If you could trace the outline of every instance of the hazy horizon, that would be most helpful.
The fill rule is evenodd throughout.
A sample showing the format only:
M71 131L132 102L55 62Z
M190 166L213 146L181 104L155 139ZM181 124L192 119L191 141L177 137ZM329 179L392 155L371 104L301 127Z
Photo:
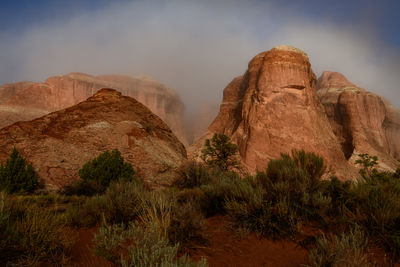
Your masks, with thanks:
M319 5L312 1L303 7L289 1L197 1L100 1L97 7L95 1L88 1L87 5L80 6L74 1L50 12L50 3L43 1L43 19L25 16L19 26L3 25L0 29L0 84L25 80L42 81L51 76L66 74L70 72L81 72L93 75L108 74L127 74L133 76L148 74L179 93L189 112L198 109L202 102L220 103L223 88L235 77L244 73L252 57L277 45L286 44L300 48L308 54L314 71L318 76L324 71L337 71L342 73L353 83L368 90L379 94L390 100L396 107L400 107L399 89L400 45L399 37L387 29L394 21L386 22L386 11L394 9L395 2L388 1L383 11L384 1L375 4L371 1L358 1L349 6L350 13L340 13L341 7L334 4Z

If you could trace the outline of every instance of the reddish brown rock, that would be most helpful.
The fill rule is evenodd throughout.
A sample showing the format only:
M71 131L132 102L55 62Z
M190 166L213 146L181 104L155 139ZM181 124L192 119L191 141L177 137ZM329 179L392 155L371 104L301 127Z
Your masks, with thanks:
M21 121L31 120L33 118L37 118L49 113L47 110L32 108L16 105L0 105L0 128L13 124L14 122Z
M66 75L60 76L50 77L43 83L22 82L11 84L7 84L0 87L0 106L9 106L38 109L44 111L51 112L75 105L91 96L98 90L105 87L114 88L123 94L134 98L145 105L168 124L181 141L187 142L183 126L183 116L185 107L176 92L155 81L148 77L143 76L135 78L124 75L109 75L95 76L79 73L71 73ZM1 128L17 121L21 118L25 121L39 117L33 112L18 115L15 111L13 116L6 119L0 113L0 128Z
M0 129L0 161L4 161L15 146L28 161L33 164L39 175L44 181L47 189L56 190L78 179L78 171L83 164L106 150L119 149L126 160L132 164L145 182L151 186L169 185L173 176L174 169L186 159L186 152L184 147L162 120L143 105L131 97L123 96L117 91L110 89L102 89L88 99L69 108L51 113L35 120L24 122L18 122L10 126Z
M358 158L357 155L361 153L367 153L372 156L378 156L379 160L379 164L382 169L393 170L399 166L400 152L400 112L393 107L388 101L377 95L358 87L347 80L342 74L335 72L324 72L319 79L317 87L319 96L324 106L332 127L341 144L344 153L347 159L352 163Z
M205 138L211 137L213 133L223 133L230 136L234 142L238 144L241 158L246 167L252 172L265 169L270 159L277 158L283 153L288 153L293 149L301 149L316 152L326 158L331 173L347 179L354 178L357 174L347 163L339 144L315 90L316 78L306 54L300 50L289 46L279 46L269 51L261 53L252 59L245 74L241 77L235 78L224 90L223 101L218 115L203 138L198 141L190 150L192 157L198 155Z

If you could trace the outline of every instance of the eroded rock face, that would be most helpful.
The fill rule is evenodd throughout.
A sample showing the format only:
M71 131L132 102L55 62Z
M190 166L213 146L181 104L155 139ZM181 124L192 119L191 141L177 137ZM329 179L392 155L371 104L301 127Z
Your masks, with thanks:
M207 133L190 149L191 155L195 157L201 149L205 138L209 138L215 133L223 133L230 136L234 142L238 144L241 158L246 167L252 172L265 169L270 159L277 158L283 153L288 153L293 149L302 149L315 152L321 155L327 160L330 171L342 178L354 178L355 172L347 163L339 144L315 90L316 78L306 54L298 49L286 46L280 46L259 54L249 62L248 69L244 75L236 78L224 89L224 95L219 114L209 128Z
M21 108L30 108L43 111L47 113L75 105L91 96L98 90L105 87L114 88L123 94L134 98L145 105L154 113L166 122L181 141L186 142L186 137L183 125L183 116L185 108L177 93L162 84L144 76L135 78L124 75L111 75L93 76L81 73L71 73L66 75L60 76L50 77L43 83L22 82L11 84L6 84L0 87L0 108L14 107L14 111L11 117L7 116L7 120L0 112L0 128L20 120L30 120L39 117L37 114L44 115L40 113L31 112L23 114L15 111Z
M332 127L341 145L346 158L352 163L358 158L357 155L361 153L367 153L372 156L378 156L380 167L387 170L393 170L397 168L399 164L400 154L400 112L393 107L388 101L381 97L356 86L348 81L342 74L335 72L324 72L319 79L317 84L318 94L327 114Z
M82 165L100 154L106 150L119 149L126 160L133 164L139 175L148 184L153 187L169 185L174 175L174 171L186 158L186 152L184 146L175 136L164 122L143 105L131 97L122 96L120 92L110 89L101 89L87 100L69 108L54 112L32 121L18 122L10 126L0 129L0 162L5 160L15 146L27 160L31 163L45 183L47 190L56 190L79 179L78 172Z

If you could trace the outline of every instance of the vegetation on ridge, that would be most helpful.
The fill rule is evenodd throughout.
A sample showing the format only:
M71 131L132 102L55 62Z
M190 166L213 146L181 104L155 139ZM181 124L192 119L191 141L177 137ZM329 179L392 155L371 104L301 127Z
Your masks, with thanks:
M72 228L101 225L94 241L96 254L119 266L206 266L205 259L195 264L183 253L186 249L207 246L209 238L206 234L206 218L218 214L225 214L231 221L234 228L242 233L255 232L261 237L293 240L309 251L308 266L366 266L374 264L370 250L371 246L380 248L388 254L392 263L400 260L400 186L399 169L396 173L382 172L375 169L377 158L365 154L360 156L358 163L363 167L360 180L343 182L335 177L324 179L326 165L322 157L314 153L297 150L269 162L265 171L243 177L237 173L231 171L232 166L221 159L202 163L187 161L178 171L174 187L150 191L136 178L132 167L125 167L121 154L113 151L101 154L111 162L99 157L84 165L88 174L82 181L94 181L104 186L104 190L94 191L92 196L39 195L33 196L0 194L0 263L39 265L47 264L70 265L69 251L75 240ZM311 226L321 234L304 235L304 229ZM121 173L111 170L110 166L117 166ZM222 144L232 147L227 138ZM210 140L208 149L216 149ZM219 166L230 166L225 169ZM108 175L102 176L108 170Z

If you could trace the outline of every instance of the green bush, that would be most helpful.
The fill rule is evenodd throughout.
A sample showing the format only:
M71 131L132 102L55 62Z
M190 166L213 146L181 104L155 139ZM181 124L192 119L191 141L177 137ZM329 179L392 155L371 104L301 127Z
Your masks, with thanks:
M218 167L221 171L227 171L231 168L238 168L239 162L236 157L237 155L238 149L237 145L230 142L230 138L226 135L222 134L214 134L211 139L206 139L205 142L201 157L209 166L214 166Z
M309 153L302 151L293 150L291 157L287 154L282 154L281 158L269 162L266 172L261 172L257 174L255 178L249 177L243 180L236 181L233 186L227 186L223 187L220 183L213 187L212 195L215 203L221 203L221 198L225 209L237 226L248 230L260 232L260 234L278 238L289 236L293 238L300 229L303 222L307 222L311 220L325 224L324 215L330 207L331 201L331 197L323 192L321 179L326 169L323 159L319 156L313 153ZM205 186L205 195L211 195L207 190Z
M69 223L74 226L92 226L102 221L103 216L108 223L126 223L138 217L142 212L142 202L146 199L148 194L144 188L140 183L135 183L124 181L112 182L104 195L97 195L87 199L80 203L76 203L75 205L71 205L67 210L67 218L69 219Z
M343 267L374 266L369 261L366 249L368 243L368 239L365 233L357 227L357 228L351 230L347 233L343 233L339 236L331 235L327 236L323 235L316 240L316 247L308 252L309 266L313 266L318 267L322 266Z
M200 209L200 201L203 197L204 192L203 191L201 188L195 187L197 188L178 190L180 191L176 192L176 199L178 204L181 204L190 203L199 207Z
M326 168L321 157L312 153L293 150L292 157L283 153L280 159L269 161L266 173L260 173L256 176L256 180L262 185L266 192L265 200L273 205L277 203L284 206L287 204L287 209L291 210L290 212L305 220L321 220L323 211L320 209L330 204L330 198L321 194L322 187L321 178Z
M65 219L63 215L51 209L42 207L33 203L29 204L16 197L2 195L2 205L0 205L0 237L6 237L1 239L0 244L0 265L9 266L57 266L68 265L69 261L67 253L75 240L75 235L70 232L66 226Z
M127 227L124 225L109 225L105 222L94 239L96 254L102 256L113 263L118 266L138 266L149 267L153 266L157 267L166 266L207 266L205 260L196 264L191 262L187 256L177 257L179 245L170 245L167 238L163 234L159 232L160 227L151 223L147 228L142 228L136 223L131 222Z
M172 212L171 220L169 226L167 230L169 240L174 244L181 244L181 246L185 246L202 245L207 244L207 238L205 235L205 221L204 216L199 209L195 203L187 202L181 205L175 205Z
M376 156L370 156L369 154L365 153L363 154L358 154L358 158L355 162L355 164L361 165L363 169L360 170L360 173L364 176L368 175L377 170L374 168L378 163L378 157Z
M74 184L66 186L60 191L61 194L69 196L77 195L78 196L92 196L96 194L102 193L106 190L106 186L105 186L101 183L99 181L93 180L83 180L79 181Z
M106 151L94 159L86 163L79 171L79 175L82 180L83 185L78 184L77 186L80 188L84 188L86 186L92 186L89 193L94 189L94 191L101 190L97 193L102 193L109 185L111 181L122 180L132 181L135 176L135 172L131 164L124 161L119 150L115 149L112 152ZM91 183L88 181L96 181Z
M178 170L177 177L174 182L173 185L180 189L186 188L190 188L199 187L210 182L211 180L211 175L208 169L203 164L193 161L188 161L181 166Z
M353 192L353 183L350 181L341 182L337 177L333 176L328 180L323 181L321 186L321 190L324 195L328 196L331 200L331 202L328 208L326 215L334 217L343 218L344 215L348 213L351 209L355 207L356 203L355 202L355 198Z
M225 214L225 202L233 192L234 188L238 186L242 181L239 175L235 173L229 172L222 172L224 173L214 174L213 180L209 184L201 186L201 190L203 191L199 200L201 208L207 218L216 214Z
M25 192L31 192L35 191L38 186L38 176L35 172L31 164L26 164L26 162L16 149L14 148L10 156L6 161L3 166L3 162L0 166L0 190L4 190L8 193Z
M330 221L337 228L348 229L348 225L358 225L369 235L371 240L390 253L395 261L400 258L400 231L398 227L400 223L400 180L396 177L396 173L382 172L365 169L362 173L362 178L355 182L342 182L335 178L323 182L320 187L321 193L332 200L328 210L325 215L329 216ZM366 168L374 167L375 158L370 159L367 154L364 158Z
M398 239L397 237L400 236L400 231L398 227L400 220L400 181L392 176L392 174L383 172L374 172L371 176L357 183L354 188L354 192L355 204L351 211L350 219L364 227L365 230L372 236L376 238L378 243L379 243L397 259L400 255L400 249Z

